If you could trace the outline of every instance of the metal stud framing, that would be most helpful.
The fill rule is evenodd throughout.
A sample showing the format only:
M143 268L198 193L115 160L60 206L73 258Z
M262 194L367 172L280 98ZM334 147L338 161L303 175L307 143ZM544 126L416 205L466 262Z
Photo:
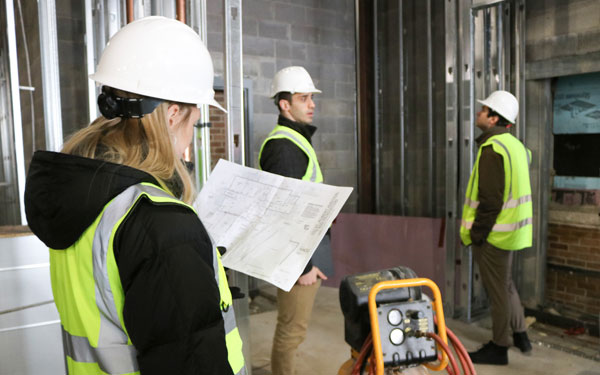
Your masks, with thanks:
M446 315L454 316L455 284L455 269L457 228L456 223L458 212L457 202L458 158L457 142L458 136L458 103L459 73L457 67L457 57L458 29L456 0L449 0L445 5L445 24L446 62L445 66L446 130L446 218L446 254L444 308Z
M375 108L374 113L374 140L375 144L374 153L374 175L375 179L374 183L375 187L375 205L377 213L381 213L382 208L381 203L381 147L382 149L381 141L379 93L380 93L379 84L380 67L379 62L378 23L378 0L373 0L373 28L374 30L373 37L374 71L374 83L373 108Z
M5 1L6 21L6 33L8 41L9 71L10 90L13 132L14 142L14 151L16 166L16 180L17 184L21 223L26 225L26 216L23 201L25 186L25 168L24 149L19 84L16 32L14 6L13 1Z
M513 23L511 23L511 2L502 0L473 0L471 4L467 2L457 2L458 12L458 45L463 48L457 48L459 72L458 101L455 106L462 109L455 118L459 126L460 147L458 151L459 164L458 179L458 195L454 197L455 202L450 201L455 181L452 176L447 176L447 204L448 217L460 218L464 198L477 151L475 140L480 132L475 125L475 113L480 109L475 99L483 99L494 90L503 89L515 93L523 109L524 87L524 57L523 52L524 36L523 32L524 12L516 12ZM470 247L459 246L454 249L457 234L454 226L447 226L447 266L451 271L446 278L447 282L451 283L454 276L454 315L469 321L477 317L487 306L480 279L474 277L479 271L474 263ZM447 57L452 47L448 35L453 32L453 1L446 5ZM447 111L447 133L448 139L447 160L453 158L454 149L450 147L453 131L449 127L455 116ZM524 115L520 114L516 135L522 140L524 135ZM510 50L514 45L517 56L515 66L511 66ZM448 102L453 98L448 91L455 88L447 85L447 104L449 108L453 103ZM514 40L510 39L512 26L514 29ZM522 8L522 1L517 1L515 6Z
M228 160L242 165L246 164L245 156L246 139L245 141L244 100L243 63L242 42L242 0L224 0L224 15L225 57L225 92L227 113ZM243 347L246 363L250 365L250 346L248 338L250 337L249 324L249 307L248 300L244 298L235 301L234 307L239 331L246 344ZM231 284L241 289L243 294L248 294L248 276L241 273L231 271Z
M54 151L59 151L63 142L62 119L61 110L59 69L56 15L55 0L38 1L39 24L41 55L42 73L43 95L45 125L46 143L46 149Z
M211 163L210 140L210 114L208 105L202 105L200 108L200 123L204 124L202 127L194 129L195 170L196 186L200 189L207 180L210 173ZM207 45L207 25L206 18L207 14L206 5L206 0L192 0L190 6L190 26L198 32L203 42Z
M228 156L229 160L240 164L245 165L245 147L244 124L243 110L244 106L243 95L243 74L242 35L242 4L241 0L224 0L225 8L225 20L224 24L225 44L225 87L226 103L228 112L227 121L228 147Z

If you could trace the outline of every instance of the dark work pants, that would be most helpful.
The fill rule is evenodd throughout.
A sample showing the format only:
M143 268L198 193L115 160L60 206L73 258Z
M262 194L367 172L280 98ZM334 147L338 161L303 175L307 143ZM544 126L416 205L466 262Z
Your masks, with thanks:
M498 345L508 347L512 345L511 332L522 332L526 331L526 327L523 308L517 291L512 280L511 272L512 266L513 251L499 249L486 242L480 246L473 245L473 254L475 259L479 266L480 274L491 305L491 310L493 337L493 342Z

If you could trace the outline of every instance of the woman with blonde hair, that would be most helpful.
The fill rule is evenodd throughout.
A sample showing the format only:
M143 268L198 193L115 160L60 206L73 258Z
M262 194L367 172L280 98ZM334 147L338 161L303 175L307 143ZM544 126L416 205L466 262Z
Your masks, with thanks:
M193 137L193 128L200 116L199 105L208 104L221 108L214 100L212 63L209 53L197 34L183 23L162 17L147 17L129 24L113 36L103 53L96 72L89 77L103 85L98 103L102 116L70 138L59 153L39 151L34 154L27 179L25 197L27 219L32 230L50 249L50 267L53 292L61 322L68 374L245 374L241 340L235 323L231 296L220 258L205 229L190 204L196 196L192 180L182 158Z

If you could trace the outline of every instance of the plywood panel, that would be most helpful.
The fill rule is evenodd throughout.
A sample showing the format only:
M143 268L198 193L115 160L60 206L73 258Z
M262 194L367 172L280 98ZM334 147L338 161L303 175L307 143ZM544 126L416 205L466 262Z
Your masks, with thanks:
M432 279L438 286L443 294L445 259L445 246L443 242L444 233L439 234L442 229L442 220L434 218L388 216L384 215L351 214L341 213L332 226L332 243L334 267L334 274L326 281L325 285L338 287L341 280L344 276L363 272L380 270L398 266L405 266L414 270L418 276Z

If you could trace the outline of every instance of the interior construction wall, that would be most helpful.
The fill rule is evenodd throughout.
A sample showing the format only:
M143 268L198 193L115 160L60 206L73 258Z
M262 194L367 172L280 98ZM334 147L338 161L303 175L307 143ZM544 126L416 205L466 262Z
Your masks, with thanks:
M334 271L322 285L339 287L341 280L348 275L382 270L400 266L408 267L416 273L418 277L429 278L435 282L443 297L445 290L445 265L446 249L444 241L444 226L441 218L413 217L343 213L338 216L331 229L331 239L333 251Z
M562 314L576 318L591 318L597 323L600 306L597 302L600 298L600 259L598 255L600 239L600 220L598 199L583 199L595 195L594 191L573 189L569 191L553 189L552 184L554 173L552 169L553 147L553 89L556 78L600 71L600 2L593 0L527 0L526 40L527 118L527 140L538 145L538 156L549 160L545 165L540 164L532 176L535 184L534 191L544 198L538 210L547 217L546 227L536 228L536 241L544 241L546 246L546 261L545 306L553 307Z
M269 95L272 78L279 69L292 65L303 65L311 75L315 84L324 93L316 95L316 107L313 125L319 127L312 140L324 175L324 182L328 184L356 187L343 210L347 212L355 212L357 207L356 119L354 0L330 0L326 1L306 0L293 2L269 0L244 0L242 4L243 56L243 76L253 81L253 122L250 126L249 142L251 157L247 164L256 167L260 145L276 123L278 111ZM223 36L222 1L207 1L208 27L208 47L215 62L215 75L223 76Z
M0 375L65 374L65 366L59 317L53 299L50 282L49 255L47 248L41 241L31 234L13 237L0 232L0 304Z
M445 209L445 186L446 172L444 164L446 155L445 140L445 78L444 73L445 47L444 2L432 1L428 14L428 1L386 1L377 3L377 36L376 79L377 103L373 103L377 110L376 125L376 154L375 158L377 207L375 212L379 214L424 217L443 217Z

